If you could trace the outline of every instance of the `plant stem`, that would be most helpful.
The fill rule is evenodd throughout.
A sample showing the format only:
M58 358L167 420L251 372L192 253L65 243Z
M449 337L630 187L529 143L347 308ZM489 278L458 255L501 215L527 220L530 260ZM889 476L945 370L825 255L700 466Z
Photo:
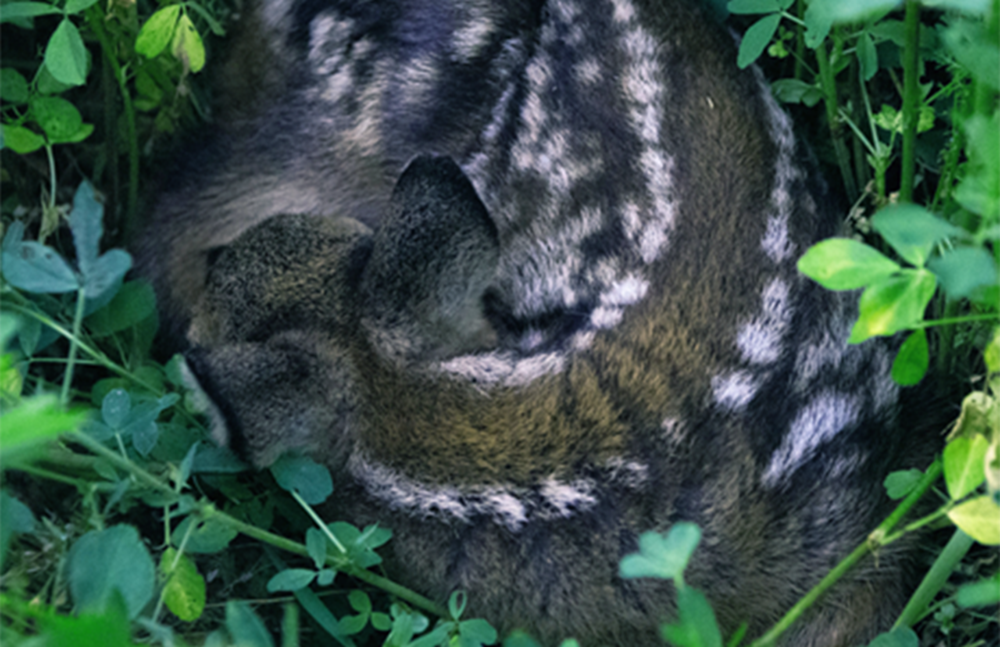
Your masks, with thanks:
M321 530L338 551L346 555L347 550L308 503L304 501L299 493L295 491L289 491L292 496L307 513L320 530Z
M819 68L819 75L821 87L824 95L824 100L829 128L844 186L849 201L853 203L857 199L858 191L856 186L847 148L844 140L842 124L838 114L838 102L835 76L829 58L825 41L816 48L816 56Z
M903 132L901 170L901 182L899 196L901 202L911 202L913 197L916 155L916 139L918 122L919 84L918 73L919 39L919 25L920 7L917 0L906 0L904 23L905 42L903 56L904 87L902 108Z
M760 638L751 643L751 647L764 647L774 645L782 634L823 594L837 582L859 561L875 548L880 547L885 536L920 499L939 477L942 471L942 463L939 457L929 467L910 493L867 539L842 560L815 586L801 599L767 632Z
M89 7L86 12L88 23L100 42L104 58L111 67L114 76L118 84L122 101L128 139L129 163L129 172L127 206L124 222L127 228L134 222L137 210L139 177L139 151L136 128L135 113L124 73L117 59L116 51L111 43L103 24L104 17L98 4Z
M331 555L327 559L328 564L345 573L391 594L416 607L440 617L448 617L448 611L429 599L393 581L364 569L359 568L350 563L345 563L342 557ZM211 503L201 501L196 504L196 511L205 518L212 518L243 534L281 549L305 557L310 557L306 546L239 520L219 510ZM178 496L175 490L155 476L81 432L73 432L67 436L72 440L81 444L132 475L138 480L158 491L172 497Z
M327 559L327 564L355 578L365 582L401 599L416 607L440 617L448 618L447 610L425 597L393 581L364 569L358 568L349 563L345 564L338 556L330 555ZM306 546L243 522L213 508L208 514L243 534L286 551L306 557L310 556Z
M78 348L80 344L79 339L82 332L82 321L84 316L85 298L85 289L82 285L78 290L77 295L77 301L73 324L72 334L69 336L70 344L65 372L64 372L62 388L60 399L61 406L65 409L69 405L70 390Z
M980 313L982 314L960 316L919 322L912 325L912 329L919 329L937 326L949 325L961 323L968 323L978 321L986 321L1000 319L1000 313Z
M4 303L4 307L20 314L34 318L64 337L70 340L71 344L75 343L76 347L91 357L99 365L131 381L137 385L155 394L162 395L162 388L139 379L125 368L115 363L100 351L79 340L79 330L75 333L68 330L48 316L33 309L17 304ZM69 362L67 361L67 371L69 371Z
M53 148L51 144L46 143L44 147L46 152L49 167L50 179L49 209L54 209L56 204L57 178L56 180L57 173L54 158Z
M910 599L900 616L894 624L893 628L904 627L910 627L922 618L929 605L944 585L951 574L975 541L960 529L956 528L952 537L939 555L919 586Z

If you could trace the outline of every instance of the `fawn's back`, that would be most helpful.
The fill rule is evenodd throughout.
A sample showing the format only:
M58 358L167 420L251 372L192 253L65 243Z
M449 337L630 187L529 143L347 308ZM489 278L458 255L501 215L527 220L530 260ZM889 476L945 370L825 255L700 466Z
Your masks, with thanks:
M759 634L867 535L887 504L880 484L889 468L912 459L895 425L899 392L889 377L890 349L878 343L846 346L852 315L847 302L800 277L794 263L808 246L838 229L831 201L758 73L736 70L733 39L697 9L677 0L553 0L537 2L265 0L247 19L229 75L247 82L228 91L239 118L193 156L186 178L161 198L140 253L143 270L157 285L168 321L213 409L215 435L261 467L286 451L305 451L327 462L341 483L334 514L393 528L387 567L398 580L442 601L455 589L468 590L471 608L504 630L523 627L549 643L573 634L586 644L657 644L657 625L674 612L672 584L618 577L620 557L636 550L638 534L684 520L699 523L705 535L685 579L707 593L726 631L746 621ZM829 594L786 645L846 645L884 629L905 592L905 554L887 550Z

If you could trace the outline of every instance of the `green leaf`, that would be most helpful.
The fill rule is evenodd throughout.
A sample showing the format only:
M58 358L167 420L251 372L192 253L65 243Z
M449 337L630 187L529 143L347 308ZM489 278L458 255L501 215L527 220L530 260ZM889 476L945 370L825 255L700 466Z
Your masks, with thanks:
M864 287L887 277L900 270L900 266L873 248L855 240L843 238L832 238L813 245L799 260L797 266L799 271L829 290L851 290Z
M371 612L372 608L371 601L367 593L358 589L350 591L348 598L351 608L360 613L367 614Z
M759 58L771 40L781 20L781 14L771 14L757 21L746 31L740 44L737 63L740 69L746 68Z
M125 602L120 593L115 592L104 611L97 613L88 612L77 615L66 615L50 613L41 616L39 620L41 627L40 635L43 637L45 647L134 647L135 643L130 640L130 628L125 609Z
M878 57L876 48L873 40L871 36L868 32L862 32L858 39L857 50L857 56L862 76L865 81L870 81L878 71Z
M122 286L109 303L86 318L85 323L88 329L94 337L99 338L128 329L151 317L156 316L156 303L155 294L151 285L144 281L129 281Z
M448 606L450 617L454 620L458 620L463 614L468 602L467 593L463 590L456 590L449 596Z
M10 495L5 491L0 491L0 511L4 516L3 518L5 522L0 531L5 533L10 532L24 533L33 531L37 522L29 507L16 498Z
M119 430L125 425L131 411L131 398L127 392L123 389L118 388L111 391L106 394L102 402L102 417L105 423L112 429Z
M331 585L336 575L336 571L328 568L319 569L317 576L317 584L322 587Z
M190 524L197 524L188 538L185 548L186 552L193 553L215 553L224 550L238 533L229 526L215 520L211 517L204 521L199 521L194 514L184 519L171 535L171 540L178 545L183 539Z
M998 283L998 269L991 254L984 247L959 247L946 252L939 257L932 258L928 263L928 267L936 274L947 295L953 299L973 297L981 289Z
M883 484L889 497L894 500L902 499L910 493L923 475L922 471L915 469L910 469L891 472L885 479Z
M0 99L15 104L23 104L27 102L29 97L29 88L26 79L16 70L12 68L2 68L0 71Z
M968 119L965 124L970 160L965 176L955 191L955 199L967 209L982 216L989 222L996 222L1000 217L1000 149L996 144L995 135L1000 129L1000 114L995 112L990 118L980 115L976 115Z
M757 14L777 12L787 8L791 3L787 0L783 2L778 2L778 0L732 0L727 4L727 9L734 14Z
M827 1L823 2L814 1L809 3L803 18L806 25L805 44L811 49L816 49L826 38L832 26L833 20L830 11L831 2Z
M30 104L30 117L37 122L44 132L50 143L59 143L77 132L82 127L83 121L79 112L73 104L61 97L43 96L38 95L31 98Z
M175 57L183 62L186 69L196 73L204 67L205 61L205 49L201 38L191 20L186 14L182 14L178 23L172 42L172 51Z
M913 332L901 346L893 363L891 373L893 380L901 386L911 386L920 382L928 369L929 363L929 350L926 335L922 328Z
M63 411L55 395L39 395L23 400L14 408L5 409L0 416L0 445L3 449L0 459L4 468L13 467L28 461L40 451L43 445L56 439L60 434L78 429L88 417L86 411L80 410Z
M919 638L913 630L907 627L895 628L890 632L884 633L876 637L869 645L869 647L919 647Z
M56 29L49 41L44 54L44 65L56 80L72 86L82 85L86 82L87 66L87 54L83 41L77 28L69 19L64 18Z
M961 236L965 234L964 230L951 224L918 205L908 203L890 206L878 212L872 219L872 226L907 262L922 268L935 244L949 237Z
M171 5L158 10L144 23L137 36L135 44L136 52L148 58L152 58L160 54L172 40L181 9L181 5Z
M962 67L970 72L975 80L995 90L1000 89L1000 79L997 79L996 71L1000 66L1000 48L998 48L995 32L990 33L986 20L962 19L950 21L950 26L942 33L942 39L950 52Z
M833 20L835 24L871 21L876 20L884 16L901 4L903 0L813 0L812 4L821 4L829 17Z
M105 608L115 590L119 591L126 604L128 618L135 618L152 597L155 581L155 569L152 559L134 527L126 525L117 525L102 531L91 531L81 537L70 549L68 557L68 576L70 588L76 607L85 610Z
M193 473L205 473L228 474L246 472L251 468L227 448L206 444L200 447L194 459Z
M975 391L965 396L962 403L961 411L953 432L953 436L968 436L981 435L990 437L992 429L991 422L997 421L997 401L982 391Z
M959 587L956 596L956 600L959 605L963 607L975 607L995 605L1000 601L1000 571L992 577L976 582L965 584Z
M677 599L679 622L665 624L661 627L663 638L678 647L722 647L722 637L716 621L714 613L706 597L699 591L690 587L684 587L678 590Z
M45 15L53 15L63 13L60 9L50 4L37 2L11 2L3 4L3 10L0 14L0 24L17 20L24 18L30 18Z
M354 647L353 641L343 634L338 621L333 615L328 608L312 590L305 588L294 592L293 594L300 605L316 622L319 626L338 642L346 647Z
M197 12L208 25L210 29L216 36L223 37L226 35L226 31L218 20L207 10L200 4L192 1L191 1L187 1L184 6Z
M683 572L700 540L701 532L697 525L687 522L681 522L674 525L666 535L655 532L644 532L639 538L639 553L627 554L621 561L619 571L621 576L626 578L653 577L676 580L682 582Z
M983 351L983 355L988 373L996 373L1000 372L1000 325L994 328L992 336L990 340L986 345ZM994 395L1000 396L1000 392Z
M945 480L949 494L953 500L960 500L978 488L985 480L985 466L986 454L989 444L986 438L980 434L955 438L946 445L943 454L943 464Z
M65 7L65 12L68 14L74 14L82 12L97 2L99 0L67 0Z
M2 130L3 141L2 146L8 148L18 154L25 154L33 152L39 149L45 145L45 139L41 136L27 128L19 126L3 125Z
M987 494L973 499L957 506L948 513L948 517L962 530L978 542L982 544L991 546L1000 545L1000 525L997 521L1000 517L1000 507Z
M372 614L370 619L373 627L375 629L382 632L388 632L392 626L392 620L388 614L377 612Z
M307 550L317 569L324 567L326 559L327 553L328 540L322 531L316 528L309 528L306 533L306 542Z
M818 86L814 84L810 84L800 80L788 78L776 80L771 85L772 91L778 100L785 103L802 103L809 107L816 105L823 97L822 92Z
M206 603L206 584L204 578L199 574L195 565L186 555L180 554L172 547L168 547L163 553L160 563L160 571L167 580L163 590L163 600L168 609L179 618L187 622L193 622L201 616Z
M77 290L79 283L75 273L61 256L52 248L35 242L23 241L23 223L16 221L9 226L2 245L3 253L0 263L4 277L13 286L26 291L40 293L62 293Z
M85 276L86 280L84 286L88 301L88 314L102 307L112 299L132 265L132 259L128 252L121 249L112 249L99 257Z
M247 603L239 601L229 601L226 605L226 627L233 641L241 647L274 647L273 639L264 624Z
M852 330L848 343L859 343L873 336L891 335L901 330L911 328L921 321L927 306L934 293L936 286L935 276L927 270L903 270L897 274L874 283L865 289L861 297L859 307L859 318Z
M279 485L285 490L297 492L309 505L315 505L321 503L327 499L333 491L332 479L328 469L306 457L300 456L285 455L277 460L269 469Z
M97 201L93 187L86 179L78 187L74 195L73 206L69 219L69 223L73 236L77 258L77 262L85 276L90 273L95 262L98 257L100 241L103 235L103 205ZM60 101L68 103L61 99L53 97L48 101Z
M931 8L942 10L950 10L975 15L983 16L988 12L990 4L990 0L921 0L921 5Z
M288 591L295 591L306 587L312 582L316 575L316 571L308 569L300 569L294 568L280 571L271 578L266 585L269 592Z
M460 647L480 647L484 645L492 645L496 643L498 637L497 632L486 620L477 618L461 622L458 627Z
M368 614L360 614L358 615L348 615L341 617L338 623L340 631L346 635L353 635L358 633L364 629L368 623Z
M373 526L367 527L364 533L348 522L334 522L326 526L330 531L347 550L347 557L356 565L361 568L367 568L381 563L383 559L373 550L391 537L391 531Z

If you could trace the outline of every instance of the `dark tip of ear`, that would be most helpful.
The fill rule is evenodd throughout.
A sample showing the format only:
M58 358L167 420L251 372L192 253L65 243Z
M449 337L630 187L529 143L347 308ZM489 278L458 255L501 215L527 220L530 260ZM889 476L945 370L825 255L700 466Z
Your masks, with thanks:
M452 203L479 203L479 197L467 176L452 158L445 156L421 155L412 160L401 175L393 193L393 199L396 203L412 206L415 202Z
M221 255L227 248L226 246L217 246L208 249L207 254L207 263L210 268L215 265Z

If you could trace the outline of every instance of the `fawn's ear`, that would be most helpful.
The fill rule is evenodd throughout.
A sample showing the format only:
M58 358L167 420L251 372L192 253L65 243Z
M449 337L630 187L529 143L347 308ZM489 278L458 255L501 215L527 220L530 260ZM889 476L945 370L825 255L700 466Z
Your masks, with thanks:
M346 455L350 440L346 435L355 402L345 358L336 347L317 335L294 331L280 334L265 342L250 342L231 344L214 349L195 347L185 354L189 386L206 397L212 425L213 438L259 468L266 467L286 452L317 453L330 463Z
M468 179L454 161L446 157L421 156L412 161L401 176L393 192L390 211L375 233L371 254L362 279L362 323L375 347L387 357L404 362L438 359L491 346L496 343L496 334L484 315L483 295L494 280L499 256L497 229Z

